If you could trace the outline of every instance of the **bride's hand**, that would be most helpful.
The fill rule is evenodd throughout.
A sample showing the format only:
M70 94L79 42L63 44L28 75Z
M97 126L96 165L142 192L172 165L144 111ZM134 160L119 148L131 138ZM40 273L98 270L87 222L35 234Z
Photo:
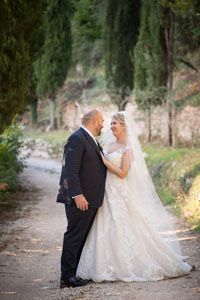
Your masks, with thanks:
M100 152L104 165L106 165L106 161L105 157L102 152Z

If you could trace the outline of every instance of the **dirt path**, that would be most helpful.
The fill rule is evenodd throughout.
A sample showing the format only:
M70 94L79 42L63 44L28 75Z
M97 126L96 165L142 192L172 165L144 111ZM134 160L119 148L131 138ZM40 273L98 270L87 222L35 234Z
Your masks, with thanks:
M200 300L200 241L197 235L189 230L184 220L173 216L172 218L179 238L182 246L183 254L189 256L188 262L195 265L197 270L186 277L156 282L142 282L124 283L120 282L99 284L91 283L84 287L80 288L67 288L63 290L59 290L60 266L60 258L63 234L66 227L66 223L63 205L55 202L60 170L60 164L52 160L38 159L29 159L29 166L22 175L22 180L29 188L28 196L21 209L20 218L17 219L10 217L1 224L1 231L7 239L0 253L0 300L48 299L71 300L107 299L114 300L124 299L143 300Z

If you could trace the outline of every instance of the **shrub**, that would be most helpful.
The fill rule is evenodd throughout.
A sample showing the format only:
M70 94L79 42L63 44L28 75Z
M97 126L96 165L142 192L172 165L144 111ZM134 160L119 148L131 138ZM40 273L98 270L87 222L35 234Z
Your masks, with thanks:
M20 156L20 149L22 145L21 134L17 125L11 125L0 137L0 201L5 198L9 196L9 191L13 190L17 185L18 174L24 170L25 164L25 158Z

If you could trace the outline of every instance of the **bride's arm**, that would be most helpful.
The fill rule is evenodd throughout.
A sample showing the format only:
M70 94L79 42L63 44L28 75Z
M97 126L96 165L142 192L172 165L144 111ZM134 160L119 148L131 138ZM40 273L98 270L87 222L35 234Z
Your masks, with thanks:
M131 163L133 160L133 154L131 149L127 149L124 153L122 157L122 161L120 169L113 164L107 160L106 159L102 153L102 158L105 165L112 173L123 179L124 178L126 177L131 167Z

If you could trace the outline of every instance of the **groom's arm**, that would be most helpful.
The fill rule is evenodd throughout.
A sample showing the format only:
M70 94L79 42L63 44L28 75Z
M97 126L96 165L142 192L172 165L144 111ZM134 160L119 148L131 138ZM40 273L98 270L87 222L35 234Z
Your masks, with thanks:
M82 194L82 191L80 183L79 172L81 167L81 163L83 154L83 145L80 138L78 136L72 135L68 140L66 147L65 154L65 170L67 179L68 189L71 197Z
M72 135L68 140L66 147L65 156L65 168L67 180L68 188L71 197L74 198L77 207L81 210L87 210L88 208L88 203L84 196L83 196L81 187L80 182L79 174L81 166L82 159L84 148L83 144L81 140L78 136L74 135Z

